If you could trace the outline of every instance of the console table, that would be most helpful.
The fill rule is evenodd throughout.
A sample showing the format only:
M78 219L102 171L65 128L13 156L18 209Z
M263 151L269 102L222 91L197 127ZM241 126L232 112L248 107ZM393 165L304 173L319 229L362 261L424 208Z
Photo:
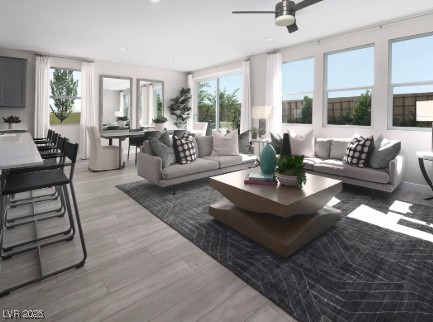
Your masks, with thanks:
M419 151L421 152L417 152L417 155L421 172L422 172L424 178L429 186L432 190L433 192L433 185L431 180L428 175L426 171L424 162L427 161L432 161L433 163L433 152L429 151ZM433 199L433 195L432 197L426 198L424 199L427 200L431 200Z

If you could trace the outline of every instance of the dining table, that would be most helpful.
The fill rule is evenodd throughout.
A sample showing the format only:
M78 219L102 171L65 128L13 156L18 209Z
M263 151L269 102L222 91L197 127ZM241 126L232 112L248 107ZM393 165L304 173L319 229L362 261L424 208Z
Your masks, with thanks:
M31 167L41 165L43 164L43 160L36 146L30 133L0 133L0 170L6 170L12 168Z

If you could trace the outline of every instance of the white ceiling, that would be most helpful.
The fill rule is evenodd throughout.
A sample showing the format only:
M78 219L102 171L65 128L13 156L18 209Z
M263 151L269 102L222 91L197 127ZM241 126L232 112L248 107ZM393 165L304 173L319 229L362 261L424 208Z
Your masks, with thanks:
M182 71L192 71L294 44L393 19L432 10L433 0L326 0L298 12L297 17L299 31L289 34L285 28L275 26L273 15L232 15L231 10L273 10L277 0L162 0L157 4L145 0L0 0L0 47L21 49L63 55L75 56L136 65ZM274 38L270 43L264 40L269 37ZM121 51L118 47L127 47L127 51Z

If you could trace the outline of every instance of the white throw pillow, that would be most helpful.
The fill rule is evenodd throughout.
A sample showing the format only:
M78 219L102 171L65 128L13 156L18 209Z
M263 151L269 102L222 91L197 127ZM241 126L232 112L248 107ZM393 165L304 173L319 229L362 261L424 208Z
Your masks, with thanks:
M213 148L211 156L226 156L239 155L238 132L235 130L226 135L219 132L213 132Z
M290 130L288 130L290 137L291 153L298 156L303 155L306 157L313 157L315 156L314 149L314 130L312 130L307 133L303 135L297 135L294 131Z

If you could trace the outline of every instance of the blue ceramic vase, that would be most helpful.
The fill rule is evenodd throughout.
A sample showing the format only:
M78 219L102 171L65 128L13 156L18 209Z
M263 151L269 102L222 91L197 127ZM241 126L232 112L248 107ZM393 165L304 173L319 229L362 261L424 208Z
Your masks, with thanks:
M273 174L275 173L276 161L276 154L274 149L270 143L267 143L260 153L260 162L261 172L264 174Z

